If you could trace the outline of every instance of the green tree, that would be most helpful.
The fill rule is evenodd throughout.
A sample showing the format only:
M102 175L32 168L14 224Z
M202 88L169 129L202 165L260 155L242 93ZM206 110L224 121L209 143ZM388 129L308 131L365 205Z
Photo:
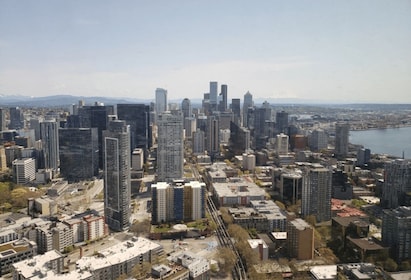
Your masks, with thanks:
M230 272L231 272L236 262L236 257L233 251L230 249L226 247L220 247L217 252L217 256L216 256L220 271L223 275L225 275Z
M392 272L397 271L398 267L397 263L393 260L393 259L389 258L385 260L383 264L384 269L390 272Z

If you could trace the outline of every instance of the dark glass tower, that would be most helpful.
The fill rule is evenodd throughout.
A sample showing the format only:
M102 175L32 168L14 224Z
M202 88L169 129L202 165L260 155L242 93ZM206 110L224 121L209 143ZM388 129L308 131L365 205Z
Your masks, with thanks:
M142 104L117 104L117 111L118 119L126 121L126 124L130 126L130 131L131 141L130 139L131 151L132 151L136 148L140 148L144 149L146 156L148 150L152 145L152 130L150 124L150 109L148 105Z
M217 109L221 112L223 112L227 111L227 101L228 89L227 85L223 84L222 86L221 84L221 94L220 92L221 99L219 103L219 108Z
M58 126L57 122L51 120L45 121L40 123L40 136L42 144L42 150L44 157L44 168L57 170L59 166L59 145Z
M288 135L288 128L289 124L288 120L289 116L287 112L283 111L281 111L276 113L276 134L278 134L283 133Z
M79 123L81 128L97 128L98 132L99 161L99 168L103 168L102 163L103 165L103 140L102 133L107 127L108 120L108 116L114 114L114 106L84 106L78 109L79 119Z
M74 182L91 178L98 175L98 141L97 128L66 128L62 129L59 129L59 143L60 165L60 174L70 182Z
M103 132L104 164L104 187L105 193L104 204L105 216L106 222L111 229L115 231L122 231L129 228L130 210L130 195L131 191L130 186L130 137L129 126L127 126L125 121L119 120L109 121L107 129Z
M20 129L24 127L24 120L23 115L19 107L10 107L9 110L10 118L9 129Z

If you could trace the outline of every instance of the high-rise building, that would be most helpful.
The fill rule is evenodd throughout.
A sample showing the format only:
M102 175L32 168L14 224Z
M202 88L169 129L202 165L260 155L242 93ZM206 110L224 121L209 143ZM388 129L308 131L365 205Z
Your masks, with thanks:
M309 138L309 145L311 150L314 151L319 151L323 149L326 149L328 145L328 136L324 130L322 129L315 129L312 133Z
M129 220L130 216L130 197L131 193L130 174L130 137L129 126L127 126L125 121L119 120L113 120L108 123L107 131L106 129L103 133L104 161L104 191L105 189L104 202L105 214L106 222L111 229L117 231L122 231L128 229L130 224Z
M384 208L396 208L399 206L411 206L411 160L397 159L392 161L385 164L384 171L384 177L385 177L382 194L381 205Z
M7 129L6 124L6 109L2 108L0 108L0 131L5 131Z
M74 182L82 180L90 179L94 176L98 176L99 167L98 156L98 133L97 128L61 128L59 131L59 143L60 165L60 174L70 182Z
M184 126L185 136L187 139L191 139L192 137L193 132L196 130L197 123L197 119L194 117L186 117L188 118L184 118Z
M114 106L108 105L109 106L98 105L92 106L83 106L78 108L79 118L79 122L81 128L97 128L98 134L98 139L99 161L99 168L102 169L103 167L103 137L102 135L103 131L107 129L107 125L109 121L109 116L114 114Z
M218 90L218 82L213 81L211 82L210 83L210 90L209 94L210 106L210 113L217 111Z
M216 116L209 116L208 118L206 134L206 149L208 153L212 158L216 156L220 153L219 122Z
M144 149L146 155L148 150L152 145L152 129L150 123L150 109L148 105L142 104L117 104L117 113L118 119L126 121L126 124L130 126L131 146L131 151L137 148Z
M178 180L172 183L160 182L151 186L152 194L152 223L155 224L167 222L176 222L197 220L205 217L205 190L206 192L205 184L197 181L185 182Z
M349 138L349 131L350 127L348 123L337 123L336 125L335 138L335 154L339 157L343 157L347 156L348 152Z
M242 127L238 124L231 122L230 125L230 138L229 142L230 150L236 155L240 155L247 152L250 148L250 131L244 127Z
M10 117L10 121L8 127L10 129L20 129L24 128L24 118L20 108L18 107L10 107L9 110Z
M35 165L35 159L31 158L25 158L23 159L18 159L14 160L12 164L13 166L13 175L15 182L15 183L19 184L23 184L23 185L35 180L35 174L36 170Z
M288 254L290 258L295 258L298 260L309 260L314 258L314 231L312 227L306 222L299 218L288 222L287 227L287 244Z
M181 108L183 115L184 118L192 117L192 107L190 99L186 98L184 98L181 105Z
M57 170L59 166L59 145L58 126L57 122L51 120L47 120L40 123L40 135L42 146L42 151L44 158L44 169L50 169Z
M362 166L369 163L371 158L371 151L370 149L362 148L357 151L357 165Z
M155 110L157 115L167 111L168 106L167 99L167 90L161 88L157 88L155 92Z
M282 111L276 113L276 133L278 134L280 133L289 134L288 131L289 123L288 119L289 117L288 112Z
M218 111L222 112L226 112L227 110L227 101L228 89L227 85L223 84L222 86L221 84L221 88L220 97L221 97L218 108Z
M183 135L183 119L182 114L174 115L168 112L158 115L157 126L158 124L158 136L157 143L158 141L157 156L157 169L158 181L163 181L168 182L175 179L181 179L183 176L184 151L183 144L184 146Z
M276 148L277 154L282 154L280 155L288 154L289 136L285 134L281 133L277 135L276 140Z
M263 106L259 108L255 108L254 113L253 135L253 147L257 149L258 150L265 148L269 135L269 124L271 121L271 110L272 109L267 106Z
M204 154L205 150L205 132L197 128L198 129L194 132L193 133L193 138L192 140L193 144L192 143L193 150L193 154L195 155Z
M316 217L317 222L327 221L331 219L331 204L332 182L332 171L326 168L319 164L313 164L304 168L302 186L302 216L305 217L312 215Z
M233 98L231 104L231 109L234 115L234 122L239 125L241 125L241 100L238 98Z
M248 90L246 94L244 94L243 111L243 124L242 122L243 127L248 127L248 108L252 108L253 106L253 97L252 95Z
M402 206L395 209L389 209L383 210L382 229L382 242L386 245L390 247L390 252L392 257L399 263L403 261L411 259L411 207Z

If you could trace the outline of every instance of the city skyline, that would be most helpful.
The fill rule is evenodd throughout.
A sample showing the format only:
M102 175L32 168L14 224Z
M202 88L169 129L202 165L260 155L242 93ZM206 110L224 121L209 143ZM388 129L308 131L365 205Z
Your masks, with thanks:
M248 91L257 99L272 99L293 98L334 102L411 103L411 57L408 52L411 47L411 3L405 0L391 1L262 1L257 4L244 1L204 2L180 1L171 3L166 1L149 3L138 1L115 2L111 1L45 1L40 2L17 1L0 1L0 95L17 94L31 96L45 96L59 94L86 96L145 98L153 99L155 88L166 88L170 100L188 98L199 99L208 91L210 81L228 85L228 98L241 97Z

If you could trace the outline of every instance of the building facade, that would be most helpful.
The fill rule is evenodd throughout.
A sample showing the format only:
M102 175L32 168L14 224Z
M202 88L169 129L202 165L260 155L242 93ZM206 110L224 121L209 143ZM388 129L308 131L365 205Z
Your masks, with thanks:
M411 160L397 159L392 161L385 164L384 169L384 182L381 203L382 208L388 208L392 209L396 208L400 206L411 206Z
M343 157L347 156L348 152L349 138L349 131L350 127L348 123L337 123L335 129L336 127L335 136L335 152L336 156Z
M36 166L35 159L33 158L25 158L23 159L18 159L14 160L12 164L13 166L13 175L16 183L19 184L23 184L23 185L31 182L35 180Z
M104 199L104 205L106 222L111 229L117 231L122 231L128 229L130 225L130 197L131 193L130 172L130 137L129 126L126 125L125 121L118 120L114 120L109 122L107 130L103 132L104 142L104 188L105 192Z

